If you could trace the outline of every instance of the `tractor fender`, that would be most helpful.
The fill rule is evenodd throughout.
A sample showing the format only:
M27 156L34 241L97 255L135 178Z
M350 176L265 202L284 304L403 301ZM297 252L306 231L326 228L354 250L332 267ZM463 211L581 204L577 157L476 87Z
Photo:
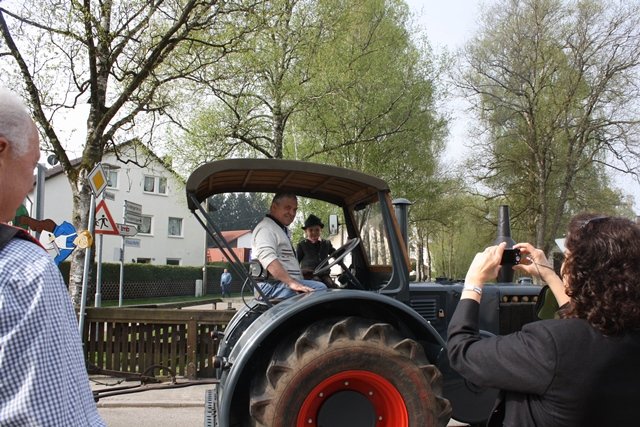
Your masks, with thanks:
M232 403L236 395L246 393L235 393L238 387L248 387L251 379L251 367L259 363L262 359L270 357L271 352L279 342L292 332L303 328L321 319L343 316L358 316L390 324L407 337L412 337L430 348L424 350L431 363L438 365L445 347L445 342L432 325L409 306L390 297L375 293L357 290L328 290L298 295L276 304L258 317L242 331L238 328L232 328L230 337L225 336L218 354L224 354L229 368L222 376L219 389L218 402L220 426L225 427L230 419ZM246 317L249 308L237 313L236 317ZM230 326L242 323L234 317ZM235 342L230 349L230 342Z

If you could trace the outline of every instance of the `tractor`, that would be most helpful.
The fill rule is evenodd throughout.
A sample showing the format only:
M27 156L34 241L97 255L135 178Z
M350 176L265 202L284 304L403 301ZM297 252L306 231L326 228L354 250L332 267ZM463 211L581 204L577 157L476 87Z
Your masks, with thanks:
M449 367L446 349L446 330L462 291L463 283L454 281L412 282L406 240L406 199L394 206L388 184L382 179L345 168L299 161L272 159L228 159L204 164L193 171L186 183L187 204L212 240L226 255L236 276L243 278L248 297L224 330L214 332L219 344L213 363L218 383L206 395L205 425L220 427L253 426L342 427L377 426L400 427L444 426L452 418L474 425L487 419L498 390L480 388L466 381ZM221 229L207 212L207 200L216 193L266 193L284 192L326 203L339 214L330 218L329 228L343 237L344 242L314 273L338 270L339 288L304 294L280 301L266 299L257 285L263 270L256 264L245 266L222 237ZM536 319L534 306L541 289L538 285L507 283L488 284L484 289L481 307L481 336L509 333Z

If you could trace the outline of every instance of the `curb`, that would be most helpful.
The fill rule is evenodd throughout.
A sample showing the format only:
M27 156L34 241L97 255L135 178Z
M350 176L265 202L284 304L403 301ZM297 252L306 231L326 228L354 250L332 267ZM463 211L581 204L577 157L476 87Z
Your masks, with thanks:
M119 402L99 402L95 405L99 408L151 408L204 408L204 402L157 402L151 401L129 402L117 401Z

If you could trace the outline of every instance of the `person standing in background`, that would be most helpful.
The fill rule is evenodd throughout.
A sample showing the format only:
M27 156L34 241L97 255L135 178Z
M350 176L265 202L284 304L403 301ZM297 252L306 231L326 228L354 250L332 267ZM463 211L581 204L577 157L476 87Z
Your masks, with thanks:
M225 268L222 274L220 279L220 283L222 295L223 299L225 297L231 297L230 289L231 285L232 277L231 273L228 272L228 269Z

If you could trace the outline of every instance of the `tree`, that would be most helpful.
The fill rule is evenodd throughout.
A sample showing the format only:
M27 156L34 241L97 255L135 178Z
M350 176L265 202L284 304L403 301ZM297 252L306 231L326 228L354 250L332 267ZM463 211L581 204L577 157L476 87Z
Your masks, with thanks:
M304 106L307 100L305 86L309 79L309 59L324 29L320 28L311 10L315 2L310 0L276 0L265 3L262 8L254 8L247 19L260 29L250 38L245 38L236 55L229 55L214 68L194 79L194 86L205 86L202 92L202 109L195 115L185 135L189 145L174 144L173 150L185 163L196 164L210 160L232 156L284 158L285 131L292 116Z
M23 87L42 135L46 149L55 153L71 185L74 203L72 222L77 229L87 229L90 195L86 177L108 148L117 148L117 144L136 138L148 145L161 127L163 119L174 110L181 99L170 92L176 82L194 75L232 51L239 38L254 29L242 19L258 2L202 0L187 0L178 2L133 0L81 1L28 0L17 4L4 2L0 10L0 30L5 44L1 53L3 70L17 86ZM86 135L79 166L72 165L63 139L59 137L63 112L80 108L87 103ZM74 251L70 276L70 290L74 304L79 305L84 251Z
M609 167L634 174L639 162L637 134L639 127L637 104L639 92L637 74L640 63L640 11L638 3L585 0L566 2L559 0L501 0L483 14L481 29L464 51L465 69L457 80L473 102L473 107L481 122L485 137L478 143L469 169L477 171L474 177L491 190L490 197L503 199L535 244L548 250L571 214L578 210L593 209L594 199L603 198L615 206L597 206L611 212L621 208L621 197L610 190L606 171Z
M495 239L496 225L491 220L495 215L482 197L469 195L462 176L441 173L438 179L423 187L424 191L430 193L420 199L411 207L410 220L414 236L413 242L418 266L423 269L417 271L417 280L431 280L438 277L450 279L459 279L463 278L475 253L483 249Z
M253 229L269 210L271 200L265 194L259 193L231 193L229 194L220 194L210 197L208 203L211 218L221 231Z
M374 170L380 174L380 166L395 160L402 164L410 163L416 150L431 161L441 151L446 122L439 117L435 107L438 72L427 43L419 45L413 40L407 27L408 11L404 2L371 0L351 3L345 11L338 7L343 2L327 2L319 11L325 22L331 23L333 29L331 41L320 46L314 54L314 78L309 83L313 96L311 105L297 116L294 123L296 143L289 146L290 156L306 159L321 159L362 170Z
M449 63L447 58L435 58L427 41L412 36L406 24L408 17L406 8L398 2L372 2L355 2L339 19L333 19L335 36L331 43L324 46L315 56L319 71L310 86L333 87L330 96L321 96L314 98L313 104L294 118L296 143L292 155L363 171L382 178L389 182L394 196L411 200L410 218L420 218L421 228L413 225L409 231L414 253L420 258L420 254L430 254L427 243L430 229L438 220L445 221L452 211L443 208L451 194L449 190L453 187L451 175L442 173L446 168L440 161L444 148L447 121L437 112L437 101L444 93L440 76ZM431 276L422 270L423 260L417 259L417 279ZM335 8L330 3L323 12L330 15ZM424 218L436 219L431 223Z
M403 2L384 0L359 0L354 2L302 0L277 0L269 3L254 19L259 22L261 30L245 44L239 54L226 57L212 73L223 78L204 95L210 107L195 118L187 136L188 146L176 146L177 156L193 164L206 160L235 156L250 156L303 159L338 164L362 170L364 155L377 150L375 164L381 155L389 160L390 147L403 140L410 147L419 138L427 154L431 154L430 144L438 140L436 132L446 124L435 115L433 95L433 73L428 62L412 43L405 24L409 11ZM403 152L397 149L393 158ZM339 156L327 155L341 151ZM204 84L209 78L203 75Z
M215 76L227 76L223 83L210 88L210 96L202 96L210 106L196 117L186 137L188 144L176 144L176 156L191 164L232 156L252 156L301 159L336 165L374 174L390 182L394 194L408 198L416 203L412 209L435 210L441 196L431 190L439 188L438 160L444 148L446 121L437 113L436 102L441 94L438 87L440 72L449 64L433 56L427 42L413 37L406 23L410 20L405 2L382 0L360 0L352 2L300 0L272 2L257 19L262 25L254 38L247 40L246 49L224 59L215 71ZM301 212L326 215L330 212L324 206L301 204Z

